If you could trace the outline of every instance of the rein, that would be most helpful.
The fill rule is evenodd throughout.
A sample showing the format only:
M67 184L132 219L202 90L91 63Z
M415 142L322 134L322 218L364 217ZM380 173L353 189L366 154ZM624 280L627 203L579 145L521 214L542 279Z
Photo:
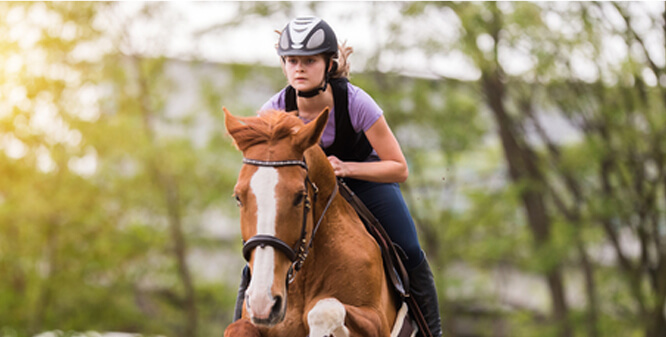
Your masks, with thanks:
M296 249L275 236L270 235L258 234L243 243L243 248L242 250L245 260L249 262L251 253L257 246L264 247L268 245L282 252L292 263L288 276L288 283L292 282L295 276L294 271L299 271L302 267L307 257L319 227L334 198L338 191L338 184L336 183L334 188L321 215L314 225L309 242L306 240L307 232L307 217L308 213L313 206L310 200L309 194L307 194L304 202L301 235ZM304 183L307 192L308 186L312 187L314 203L316 203L318 195L319 189L309 178L309 170L305 160L266 161L243 158L243 163L245 164L263 167L271 167L300 166L306 170L306 176Z

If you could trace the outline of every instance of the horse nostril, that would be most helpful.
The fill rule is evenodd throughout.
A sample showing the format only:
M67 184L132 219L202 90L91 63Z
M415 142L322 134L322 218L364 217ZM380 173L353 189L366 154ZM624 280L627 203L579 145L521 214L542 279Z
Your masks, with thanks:
M279 313L282 307L282 296L278 296L275 296L275 301L272 307L271 311L274 313Z

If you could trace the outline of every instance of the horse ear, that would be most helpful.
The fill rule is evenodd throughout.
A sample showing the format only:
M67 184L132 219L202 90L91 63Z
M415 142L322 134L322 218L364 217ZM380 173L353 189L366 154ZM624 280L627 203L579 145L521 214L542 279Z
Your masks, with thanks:
M244 125L239 119L231 114L226 108L227 107L223 107L224 112L225 116L225 126L228 133L233 139L234 137L234 143L235 141L234 135L236 129L237 130Z
M327 124L328 120L329 113L329 109L327 106L318 116L315 120L307 124L299 130L296 134L294 142L304 151L310 147L318 143L325 128Z

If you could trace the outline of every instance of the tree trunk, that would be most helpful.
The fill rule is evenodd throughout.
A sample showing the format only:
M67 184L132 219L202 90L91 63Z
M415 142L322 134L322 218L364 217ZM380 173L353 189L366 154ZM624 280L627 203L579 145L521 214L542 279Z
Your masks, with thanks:
M550 239L550 219L544 203L544 190L538 186L543 178L536 164L533 156L524 141L520 141L510 116L506 112L503 101L505 88L500 78L499 70L495 67L494 71L484 71L482 77L483 89L499 130L499 134L511 180L515 183L528 185L520 192L529 225L537 247L548 243ZM568 318L568 308L560 266L555 266L545 275L550 292L554 320L558 323L560 328L559 337L573 337L573 331Z
M169 215L169 226L172 240L174 245L173 250L177 264L179 277L184 286L185 294L184 302L187 319L186 329L183 334L184 337L197 336L197 308L195 298L195 292L189 267L187 260L187 248L182 229L182 217L180 213L180 201L177 184L172 180L167 178L163 183L165 190L166 204Z
M147 165L151 171L158 187L164 193L167 216L173 247L172 251L175 259L179 278L184 289L184 301L186 319L185 328L182 337L196 337L198 328L198 313L196 303L194 287L187 259L187 247L182 228L182 216L180 211L181 203L177 183L168 173L161 169L160 153L154 153L147 159ZM152 94L145 75L141 71L141 60L135 58L133 63L136 67L140 89L141 106L144 129L151 143L154 143L154 134L151 122L154 112L149 100Z

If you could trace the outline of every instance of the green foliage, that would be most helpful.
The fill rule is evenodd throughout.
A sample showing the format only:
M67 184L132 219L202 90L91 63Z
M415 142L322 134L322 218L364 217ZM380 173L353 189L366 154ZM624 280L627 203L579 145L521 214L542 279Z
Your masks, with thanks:
M596 3L532 3L409 2L373 4L377 16L390 8L402 14L384 23L391 34L367 63L416 50L433 60L444 55L460 55L480 74L475 80L463 81L437 74L427 79L375 71L354 74L351 80L379 102L406 155L411 175L403 190L436 277L445 326L453 336L464 330L479 336L656 336L666 327L663 310L666 294L664 236L666 92L663 88L664 66L651 52L652 31L663 31L663 19L636 4ZM0 304L0 336L32 336L42 331L59 330L62 336L93 330L190 337L218 335L231 320L237 276L205 277L219 254L242 266L236 234L213 235L206 221L208 212L232 221L237 216L230 197L241 159L224 130L222 105L238 115L250 115L286 82L279 67L237 64L220 67L211 63L174 61L163 55L143 56L119 35L100 30L94 19L117 15L117 3L90 2L74 3L0 2L0 12L7 13L0 22L0 91ZM298 3L237 3L238 15L208 31L233 29L250 19L294 16ZM438 23L445 20L453 32L426 29L406 39L411 24ZM195 85L192 104L179 104L173 95ZM133 20L159 17L158 6L146 6ZM171 74L184 65L197 79L190 83ZM80 49L92 47L99 55L92 61L81 57ZM545 227L535 226L535 202L537 196ZM306 3L306 8L319 13L327 4ZM607 40L619 47L617 55L608 52ZM554 305L563 299L565 308Z
M0 6L15 17L12 22L0 21L0 29L7 31L22 29L42 30L35 44L5 43L3 51L26 61L39 57L31 68L59 71L26 71L25 65L0 83L5 88L24 91L22 96L0 117L3 137L11 137L22 151L12 156L5 143L0 162L0 274L7 275L0 283L0 325L3 336L28 336L45 330L78 331L121 331L168 335L213 335L229 317L230 300L220 283L207 284L191 272L183 277L177 270L192 268L179 261L178 254L198 250L197 244L211 245L201 239L200 213L225 199L238 169L227 161L235 152L228 140L217 137L198 146L191 137L200 113L209 117L211 127L223 130L219 102L234 96L218 96L217 105L184 114L168 114L167 99L175 87L166 75L167 58L139 58L108 51L99 63L75 62L72 53L79 46L105 38L89 24L97 14L109 10L113 5L102 3L7 3ZM193 287L195 304L201 316L193 323L185 318L189 287ZM218 251L237 247L218 240ZM74 32L74 36L56 34L67 26ZM84 96L94 91L101 95L96 99ZM20 20L26 27L11 26Z

